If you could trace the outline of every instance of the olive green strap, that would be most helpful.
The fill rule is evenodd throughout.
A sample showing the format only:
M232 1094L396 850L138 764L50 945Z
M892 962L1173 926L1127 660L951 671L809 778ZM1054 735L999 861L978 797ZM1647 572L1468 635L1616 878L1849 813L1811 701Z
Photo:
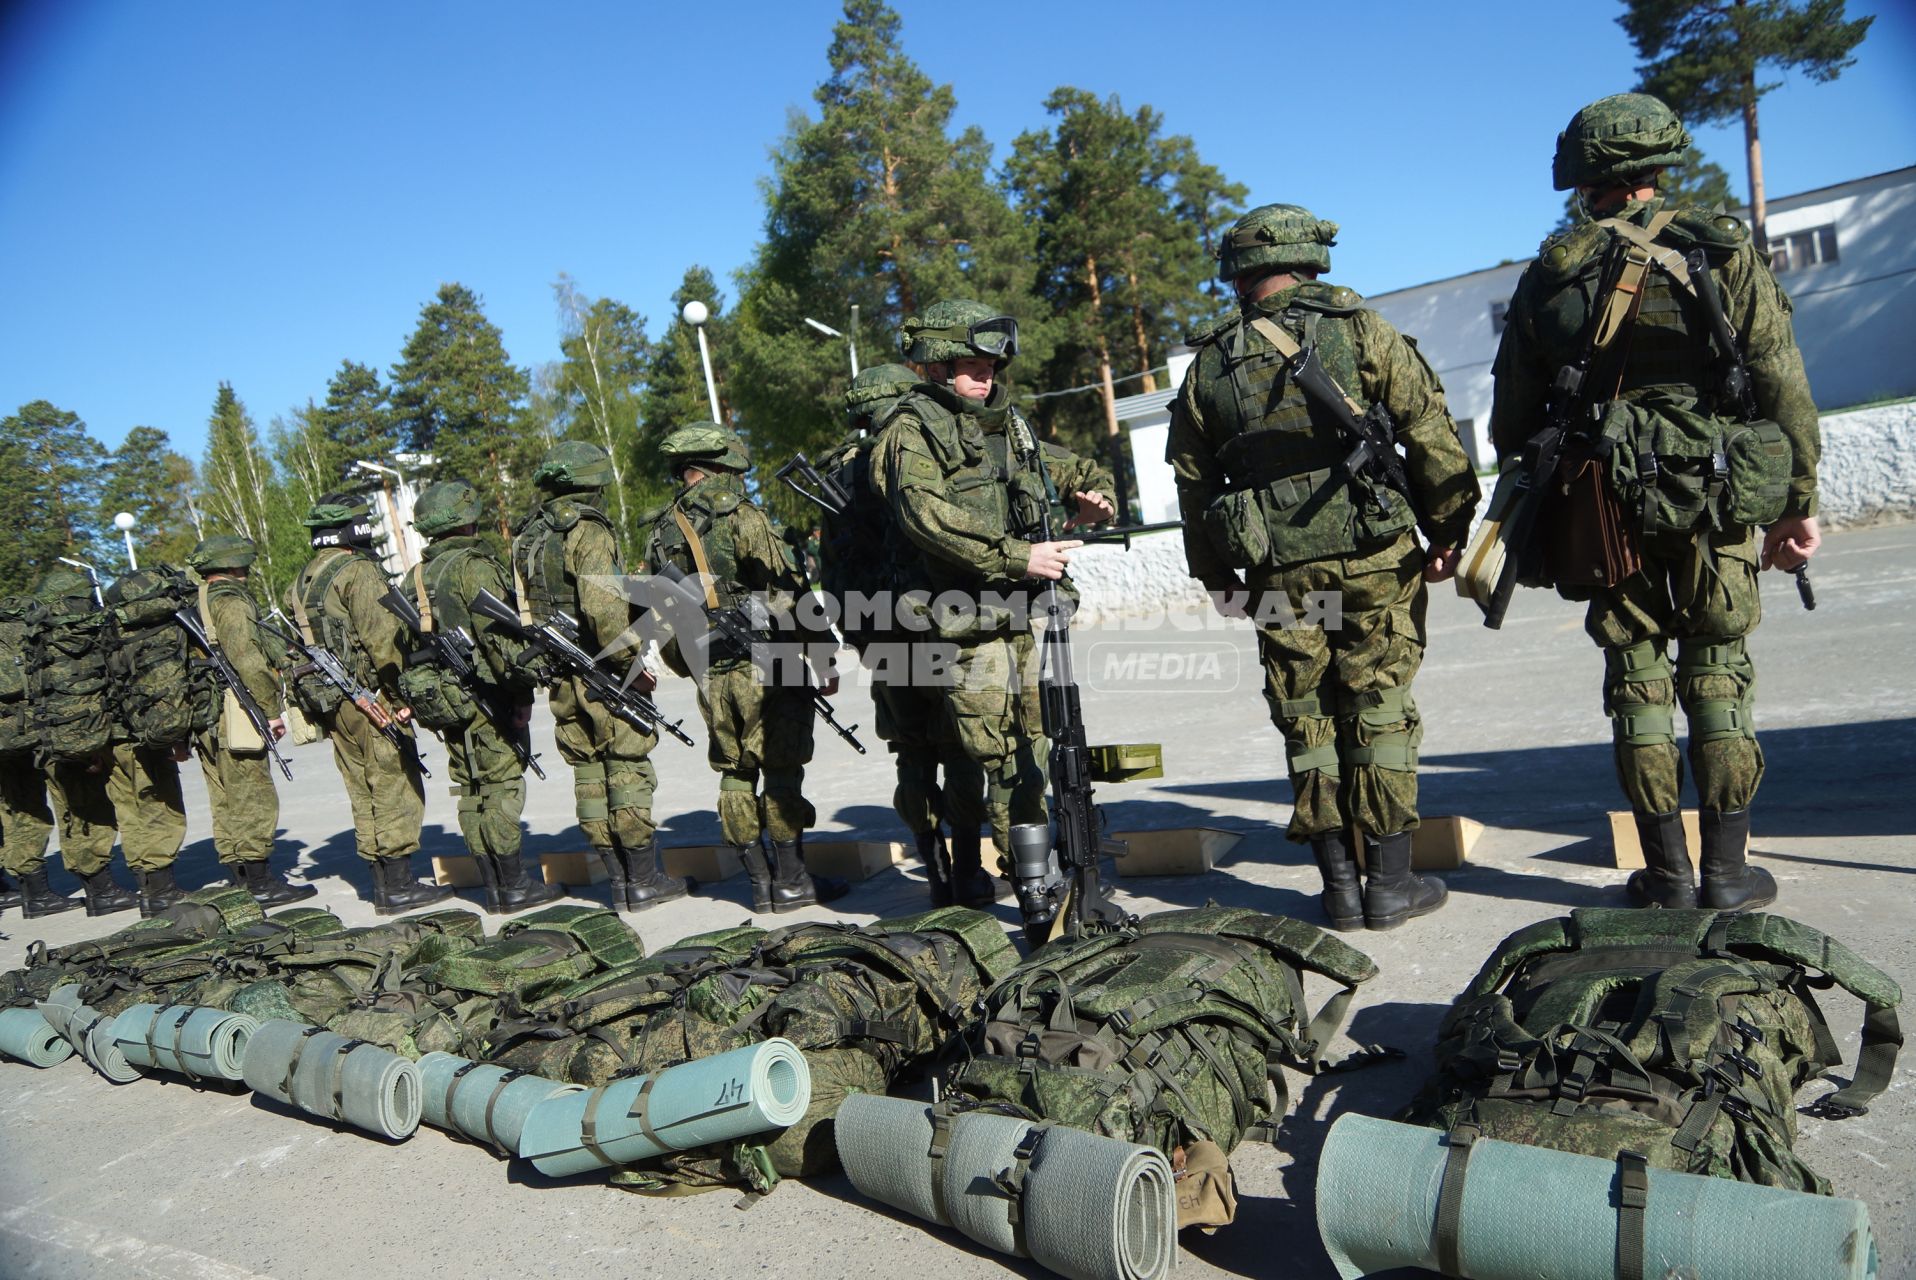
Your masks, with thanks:
M1463 1197L1469 1161L1474 1143L1482 1134L1476 1123L1465 1122L1458 1125L1445 1135L1444 1142L1449 1147L1442 1180L1435 1227L1440 1273L1447 1277L1463 1276L1460 1233Z
M422 562L413 568L413 583L417 606L421 621L420 629L423 634L430 634L434 629L434 622L431 601L426 587L424 575L424 563Z
M1659 245L1655 238L1674 218L1673 210L1656 214L1646 230L1621 218L1603 219L1599 225L1612 230L1648 254L1648 264L1654 264L1671 276L1678 285L1694 297L1698 292L1684 255L1672 247Z
M1616 1239L1616 1280L1645 1280L1645 1226L1649 1186L1647 1158L1638 1152L1623 1150L1617 1156L1619 1182Z
M1850 1084L1816 1103L1813 1109L1818 1114L1834 1119L1866 1114L1869 1103L1889 1085L1903 1040L1895 1006L1872 1007L1864 1020L1862 1031L1862 1046Z
M1667 226L1674 216L1673 212L1665 211L1654 216L1646 230L1618 220L1605 223L1639 250L1626 254L1625 263L1607 297L1601 300L1599 321L1594 342L1595 350L1604 351L1634 322L1641 305L1643 284L1656 249L1654 238Z
M1258 316L1251 320L1250 327L1272 344L1287 361L1295 361L1302 355L1303 349L1289 333L1268 316ZM1355 400L1326 372L1326 377L1353 415L1361 419L1368 411Z

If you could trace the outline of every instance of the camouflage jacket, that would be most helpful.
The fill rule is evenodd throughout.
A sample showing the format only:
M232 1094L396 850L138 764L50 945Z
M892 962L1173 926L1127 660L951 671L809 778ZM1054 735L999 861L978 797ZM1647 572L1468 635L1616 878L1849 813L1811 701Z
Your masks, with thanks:
M224 575L209 579L206 589L206 626L256 702L269 717L278 717L283 711L279 667L285 646L267 637L260 626L258 604L246 580Z
M469 604L483 589L502 601L515 599L508 571L482 538L466 534L436 538L426 547L421 566L406 578L400 589L416 594L422 581L431 606L434 628L462 628L472 637L479 660L480 676L487 684L514 688L519 701L531 700L528 676L519 659L526 647L495 620L473 614Z
M402 703L397 680L403 667L407 628L381 602L390 584L378 562L368 554L335 546L321 549L302 569L285 594L286 609L297 619L303 614L313 630L311 641L331 650L354 679L387 695L396 704ZM347 556L349 561L333 570L333 562ZM322 592L317 588L323 576L329 577Z
M1758 414L1779 424L1793 449L1787 516L1814 515L1816 508L1816 470L1820 452L1820 425L1793 333L1790 301L1755 249L1744 226L1735 218L1681 208L1657 241L1683 252L1703 250L1751 376ZM1514 291L1494 369L1496 386L1490 433L1501 457L1513 454L1545 424L1548 393L1559 370L1578 355L1597 284L1596 279L1611 233L1595 222L1584 222L1545 241ZM1709 337L1711 324L1702 305L1672 284L1667 274L1653 266L1647 275L1638 322L1617 343L1629 342L1623 369L1597 367L1592 374L1628 400L1650 388L1673 389L1696 400L1704 412L1719 412L1713 401L1723 370ZM1643 226L1664 206L1661 198L1628 204L1620 217Z

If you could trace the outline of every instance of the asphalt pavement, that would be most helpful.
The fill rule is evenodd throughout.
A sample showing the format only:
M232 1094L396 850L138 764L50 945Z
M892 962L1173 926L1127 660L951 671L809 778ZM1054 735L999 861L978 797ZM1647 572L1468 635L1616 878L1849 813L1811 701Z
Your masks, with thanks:
M150 1079L113 1087L75 1060L49 1071L0 1063L0 1277L142 1276L200 1280L444 1274L455 1276L846 1276L868 1271L943 1277L1045 1274L860 1199L841 1176L785 1185L746 1208L732 1192L656 1201L587 1180L553 1181L429 1129L392 1145L254 1099ZM1405 1060L1323 1079L1292 1078L1292 1108L1275 1146L1248 1144L1237 1151L1239 1220L1212 1235L1185 1232L1182 1276L1331 1277L1311 1207L1316 1157L1330 1122L1346 1110L1390 1115L1426 1077L1437 1019L1500 939L1521 926L1586 905L1622 905L1622 874L1611 865L1606 811L1620 806L1598 691L1603 667L1573 605L1524 591L1498 634L1446 586L1432 592L1428 656L1415 691L1427 725L1422 751L1424 813L1469 815L1487 826L1442 913L1389 933L1349 935L1382 969L1353 1004L1350 1037L1405 1048ZM1767 617L1750 645L1759 675L1758 722L1769 771L1756 810L1753 856L1781 885L1776 910L1827 931L1910 987L1916 976L1916 798L1916 524L1832 534L1815 564L1819 609L1806 614L1787 578L1766 574ZM1291 799L1246 626L1186 616L1081 630L1076 641L1092 742L1162 741L1165 778L1099 790L1114 830L1214 826L1242 833L1238 846L1209 876L1118 879L1120 901L1136 912L1217 902L1316 919L1316 876L1305 849L1281 838ZM1798 1151L1844 1195L1869 1202L1887 1277L1909 1276L1916 1237L1916 1092L1908 1059L1868 1115L1841 1122L1801 1116ZM292 751L296 782L282 785L281 853L349 925L374 923L367 873L353 852L347 802L324 745ZM849 687L837 703L874 749L865 758L825 733L807 781L824 830L898 840L887 755L870 733L869 696ZM667 844L716 842L716 779L697 748L659 746L657 812ZM650 949L750 915L743 877L630 919ZM526 813L529 853L579 848L566 777L542 706L534 730L553 781L533 786ZM34 939L57 945L97 935L134 917L89 920L78 912L34 922L0 916L0 969L18 965ZM922 876L902 867L860 884L838 907L852 921L905 913L925 904ZM185 767L191 826L179 870L189 888L218 879L197 765ZM439 750L428 750L427 852L461 850ZM1836 991L1822 1001L1847 1058L1854 1061L1862 1008ZM668 678L659 701L698 725L689 685ZM1002 897L996 912L1014 929L1017 914Z

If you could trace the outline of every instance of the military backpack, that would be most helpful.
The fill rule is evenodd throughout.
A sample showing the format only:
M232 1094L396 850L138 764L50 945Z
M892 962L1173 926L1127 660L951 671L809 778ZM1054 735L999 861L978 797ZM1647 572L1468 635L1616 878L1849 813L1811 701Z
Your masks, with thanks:
M1440 1027L1436 1074L1401 1119L1449 1130L1460 1148L1479 1136L1613 1159L1631 1152L1650 1166L1824 1194L1830 1185L1794 1154L1796 1093L1842 1060L1813 991L1839 985L1867 1005L1859 1064L1849 1085L1820 1100L1812 1110L1831 1117L1859 1114L1890 1081L1901 1040L1895 1009L1901 994L1896 982L1839 943L1807 925L1766 913L1723 915L1705 910L1585 909L1520 930L1504 941L1453 1005Z
M27 690L32 704L38 748L46 761L83 762L97 759L111 747L115 735L109 658L116 645L113 617L88 594L47 601L32 641Z
M206 664L193 659L185 629L174 619L176 610L197 608L197 591L182 572L165 566L131 572L114 583L104 595L114 620L117 643L109 661L113 699L123 737L140 747L165 748L187 742L218 723L222 693Z
M28 692L28 674L33 642L45 610L38 600L25 596L0 597L0 756L31 752L38 742Z

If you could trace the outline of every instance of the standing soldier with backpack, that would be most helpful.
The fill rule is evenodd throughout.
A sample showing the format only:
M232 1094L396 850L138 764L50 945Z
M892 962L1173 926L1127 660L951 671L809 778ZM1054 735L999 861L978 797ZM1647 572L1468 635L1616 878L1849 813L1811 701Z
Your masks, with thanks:
M29 667L33 641L45 609L32 595L0 598L0 839L0 867L20 882L18 895L0 894L0 907L19 904L27 919L77 908L81 902L54 892L49 885L46 855L54 821L47 794L46 776L35 760L38 738L29 695Z
M419 848L423 813L423 786L416 751L403 750L381 731L390 725L404 739L411 739L410 712L399 703L402 624L380 603L390 585L374 553L371 508L362 496L342 493L324 496L304 518L315 553L287 590L287 600L306 645L327 649L360 686L384 695L398 710L390 710L374 696L358 703L315 672L295 671L294 694L310 717L328 737L352 808L357 852L372 868L375 913L392 916L442 902L453 896L452 889L418 881L411 876L410 855Z
M221 715L194 740L207 790L215 849L221 865L263 906L280 906L316 895L314 885L292 885L269 867L278 824L279 802L265 745L239 741L240 726ZM195 603L209 642L219 648L244 683L249 694L269 718L269 728L276 740L285 733L277 656L284 648L269 642L259 623L258 603L249 584L250 569L258 553L253 541L238 535L216 535L200 542L186 559L202 583Z
M532 477L546 497L517 525L512 550L513 570L523 585L519 605L537 624L563 612L578 622L578 644L594 657L611 650L632 623L631 605L619 587L624 571L613 526L602 510L601 490L615 479L611 459L602 448L585 441L562 441L549 451ZM620 910L636 910L685 896L689 886L659 869L652 805L657 776L649 759L658 735L640 731L589 698L583 680L568 676L552 686L550 700L559 752L573 770L577 823L608 875L613 905ZM635 678L640 691L650 692L656 682L648 672Z
M417 717L445 741L462 835L474 860L484 860L488 911L519 912L563 897L560 887L529 879L521 858L521 819L525 798L525 767L506 734L525 737L534 691L519 661L524 646L513 640L498 623L472 613L470 601L484 590L503 600L514 599L508 571L476 534L483 507L477 490L463 480L435 482L417 498L413 527L430 540L422 561L397 589L415 602L423 626L431 632L462 632L472 640L474 685L464 686L453 672L431 658L434 651L421 635L400 680Z
M752 884L754 910L781 913L837 899L850 890L845 880L810 875L803 861L803 834L817 819L802 790L804 768L813 755L814 704L807 687L784 680L774 683L747 652L715 635L708 669L699 673L699 707L709 730L708 761L721 778L717 809L725 840L737 850ZM746 496L743 477L751 462L745 445L733 431L712 422L674 430L661 444L670 479L684 487L654 524L645 560L656 571L667 565L699 575L709 611L730 610L749 621L747 606L757 596L772 610L791 612L806 588L792 549L773 520ZM692 674L681 639L668 646L666 657L681 674ZM820 672L824 694L836 692L837 676ZM827 632L803 637L813 643L832 641Z
M1692 140L1679 119L1659 99L1634 92L1600 99L1577 112L1556 142L1553 185L1576 190L1589 219L1546 241L1516 286L1496 362L1491 434L1500 456L1536 470L1540 442L1562 440L1553 474L1529 478L1546 499L1537 511L1542 574L1565 598L1586 603L1585 628L1605 656L1604 709L1612 721L1616 770L1635 817L1647 866L1629 877L1628 894L1638 906L1738 910L1770 904L1777 893L1772 875L1746 864L1751 805L1765 765L1753 725L1754 671L1745 643L1762 616L1757 576L1762 568L1800 569L1821 543L1815 516L1819 421L1792 331L1790 303L1738 219L1667 204L1656 188L1663 169L1680 162ZM1700 803L1700 890L1681 823L1682 754L1676 744L1674 711L1681 704L1689 726L1688 753Z
M1348 289L1320 282L1338 226L1294 205L1272 204L1252 210L1237 221L1221 247L1218 277L1234 286L1241 310L1189 339L1198 352L1174 401L1166 455L1176 474L1188 565L1223 615L1254 618L1272 720L1284 737L1295 806L1287 837L1311 844L1323 883L1322 903L1333 929L1389 929L1443 905L1443 882L1411 873L1411 833L1418 823L1416 762L1422 724L1410 689L1425 649L1426 584L1452 576L1480 493L1434 373L1414 345ZM1299 622L1319 592L1338 597L1342 616L1327 625ZM1370 845L1364 886L1346 832L1355 827ZM1371 458L1353 467L1362 434Z
M844 609L842 627L847 641L873 671L874 728L895 756L894 809L913 835L927 874L933 906L990 904L995 882L982 870L980 828L987 820L983 769L959 746L935 689L913 684L912 640L925 636L899 626L896 612L905 577L897 561L916 557L916 551L900 532L872 476L878 432L894 408L920 381L906 365L884 364L860 371L845 396L845 408L853 435L826 454L819 467L851 501L843 512L824 512L820 542L821 588ZM950 825L948 846L940 821Z

